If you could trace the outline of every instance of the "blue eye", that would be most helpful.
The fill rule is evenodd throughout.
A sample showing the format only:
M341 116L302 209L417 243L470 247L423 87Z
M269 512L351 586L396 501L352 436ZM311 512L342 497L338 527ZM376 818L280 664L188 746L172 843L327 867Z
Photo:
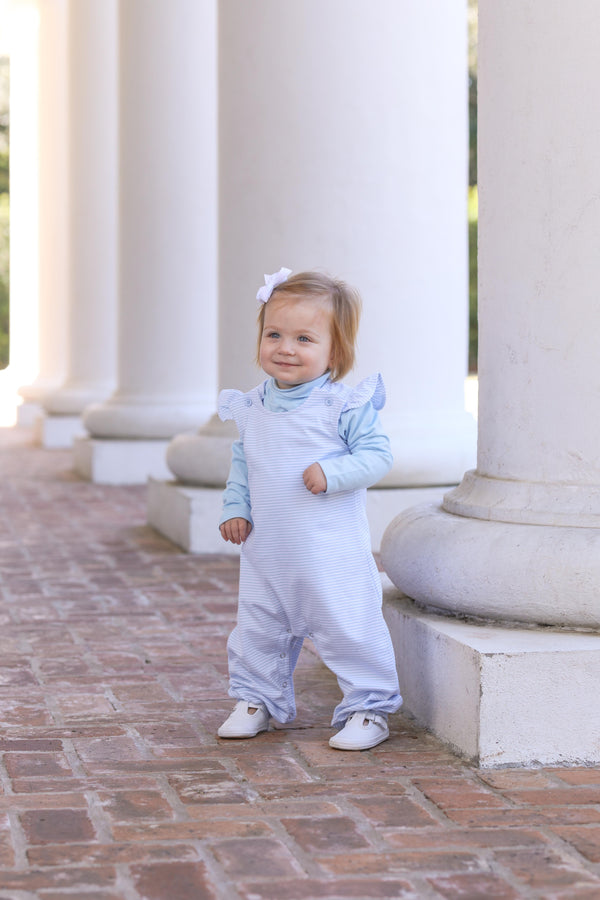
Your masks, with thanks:
M301 336L297 339L300 341L304 342L308 342L311 340L307 337L305 336Z
M274 338L276 339L280 337L279 333L272 331L274 332L269 332L267 336L270 338Z

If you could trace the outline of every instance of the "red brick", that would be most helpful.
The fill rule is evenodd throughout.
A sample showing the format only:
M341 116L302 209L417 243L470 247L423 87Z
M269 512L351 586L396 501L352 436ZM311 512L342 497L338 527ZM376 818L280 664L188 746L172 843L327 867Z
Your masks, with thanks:
M392 826L404 828L422 828L434 825L436 821L429 813L409 798L400 797L375 796L371 798L353 798L352 803L374 824L380 826Z
M212 851L229 877L249 881L257 879L287 877L300 874L301 870L295 861L287 847L280 840L261 838L247 838L240 840L221 841L211 846Z
M481 770L478 774L479 780L501 791L513 789L519 790L524 789L535 788L544 789L548 787L556 787L556 779L548 775L545 771L537 770L518 769L516 770L511 769L486 772Z
M193 845L171 841L164 844L138 841L124 843L116 842L105 844L96 843L73 845L40 845L28 848L27 859L32 867L60 867L85 864L87 867L148 862L168 862L176 860L198 861L197 849Z
M507 807L508 805L502 798L498 797L490 790L465 777L442 780L423 778L415 778L415 785L422 791L425 796L443 810L458 809L466 809Z
M311 782L311 777L290 755L271 753L264 753L239 757L237 763L238 767L247 778L254 783L274 784L279 781L287 783L302 782Z
M269 825L260 821L255 821L249 818L245 821L239 817L231 819L213 817L202 808L202 815L198 820L167 823L158 823L150 822L127 824L116 824L111 828L114 839L122 842L145 841L172 841L201 840L216 838L258 837L271 836L273 832Z
M230 803L245 802L249 796L249 791L248 787L235 781L218 763L215 768L210 768L201 774L193 773L169 776L169 781L183 802L197 804Z
M526 847L547 844L547 839L541 832L514 828L464 829L443 827L439 825L437 829L405 829L393 832L385 831L385 841L395 848L410 849L489 849L511 847Z
M332 874L380 876L383 871L389 876L398 874L420 872L428 874L439 872L473 871L482 868L483 864L476 856L470 853L437 851L415 851L379 853L356 853L352 855L343 855L316 858L321 867Z
M80 739L75 741L75 747L79 756L84 763L104 763L109 764L111 768L116 768L131 761L137 761L143 759L141 752L131 738L123 736L108 736L100 738ZM93 711L90 715L94 715Z
M379 879L369 878L367 882L363 879L338 878L327 880L319 880L311 878L298 878L293 880L279 879L262 882L253 882L247 889L243 885L237 888L241 897L247 900L296 900L318 900L318 898L344 898L344 900L366 900L404 900L415 900L416 895L412 886L408 882L391 879Z
M120 822L135 821L141 819L156 819L161 820L174 818L172 808L163 795L156 791L139 791L124 791L112 793L111 795L101 794L100 799L107 814L111 820Z
M5 739L0 739L0 751L9 752L37 752L37 753L58 751L62 751L62 741L58 740L32 739L34 740L20 739L9 740Z
M519 900L522 895L503 879L499 876L476 873L455 875L444 878L431 878L427 880L445 900Z
M164 900L170 898L181 900L217 900L219 894L209 877L205 864L201 862L174 862L132 867L132 875L136 889L145 900Z
M95 836L95 832L86 812L82 810L66 809L27 810L20 814L21 823L28 843L35 844L77 842L92 840Z
M325 781L301 784L292 784L260 785L259 790L262 798L271 800L294 799L309 797L325 796L334 800L342 793L349 796L371 796L378 794L396 796L405 794L405 788L394 780L384 781L380 780L368 781L357 779L350 782L344 781L333 784Z
M37 790L32 794L25 794L0 796L0 809L7 810L19 810L34 809L38 810L55 808L87 808L87 802L84 794L68 792L45 793L48 787L44 786L41 793Z
M524 884L536 890L550 890L555 891L560 888L569 888L573 886L585 886L591 883L596 883L600 894L600 879L586 871L584 867L574 863L572 859L566 861L550 848L530 848L526 850L500 850L495 853L495 859L506 869L513 873L516 878Z
M445 811L448 818L461 825L469 827L510 827L537 826L541 827L553 824L587 824L600 823L600 810L590 807L563 807L529 808L520 808L516 807L503 809L482 810L472 809L454 809Z
M579 853L592 863L600 863L600 826L563 826L551 828L553 832L576 849Z
M323 801L307 799L293 800L282 799L284 800L272 800L256 802L253 806L254 810L268 816L283 817L290 817L294 816L303 817L330 817L340 814L340 808L338 804L327 801Z
M63 778L72 776L71 768L63 753L7 753L4 758L7 772L11 778L25 777L50 778L57 776Z
M146 743L153 747L186 747L199 744L198 732L185 721L171 722L163 720L159 723L151 723L138 725L136 730Z
M550 769L546 770L555 780L558 779L562 782L571 785L596 785L600 784L600 767L579 767Z
M350 851L369 847L369 843L358 830L354 821L348 817L338 816L318 820L311 818L302 818L282 819L281 823L288 832L305 852L338 852L345 853Z
M561 805L572 806L580 806L600 804L600 785L569 787L540 790L503 790L503 795L513 801L527 806L556 807Z
M13 689L36 684L36 679L28 667L24 666L13 666L15 667L0 666L0 687L9 687Z
M42 794L55 792L61 794L66 792L82 790L85 788L85 781L71 777L65 778L54 778L50 779L44 778L14 778L12 781L12 786L15 796L19 796L20 803L20 797L24 794Z
M114 888L116 881L116 873L113 866L99 866L94 868L67 867L46 870L34 869L30 871L0 871L0 890L29 891L33 893L49 888L69 890L71 888L81 889L85 887L96 888ZM64 893L64 900L70 899L70 893Z
M5 726L15 726L22 727L26 725L30 728L44 726L49 726L53 724L52 716L41 701L29 695L25 697L0 697L0 722Z

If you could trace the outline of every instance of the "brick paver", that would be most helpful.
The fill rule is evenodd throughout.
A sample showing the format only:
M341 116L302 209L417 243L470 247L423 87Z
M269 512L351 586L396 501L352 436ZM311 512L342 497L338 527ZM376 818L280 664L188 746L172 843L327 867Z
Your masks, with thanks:
M404 716L393 716L391 740L371 751L347 755L328 748L330 714L338 698L337 684L308 645L301 655L297 674L298 718L294 724L247 741L218 741L214 732L228 711L225 642L235 616L237 564L230 556L189 557L145 525L145 488L99 487L80 481L70 470L70 453L32 448L28 431L6 430L0 434L0 900L215 900L309 900L313 898L429 898L439 900L600 898L600 768L480 770L460 760Z

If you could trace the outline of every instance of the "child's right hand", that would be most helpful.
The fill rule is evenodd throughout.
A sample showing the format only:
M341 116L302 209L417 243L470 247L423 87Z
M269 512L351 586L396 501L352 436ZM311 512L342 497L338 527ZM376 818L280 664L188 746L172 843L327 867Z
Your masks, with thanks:
M246 540L252 529L252 524L244 518L236 517L226 521L219 526L221 534L224 540L238 545L242 543Z

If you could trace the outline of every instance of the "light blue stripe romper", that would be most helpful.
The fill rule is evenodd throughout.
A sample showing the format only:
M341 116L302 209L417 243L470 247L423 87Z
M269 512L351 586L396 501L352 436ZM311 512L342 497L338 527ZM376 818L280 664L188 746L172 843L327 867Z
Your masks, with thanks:
M272 412L263 406L264 384L245 394L232 390L221 392L218 411L223 420L233 418L238 426L247 463L253 528L241 551L238 621L228 641L230 697L264 703L272 717L285 724L295 717L293 673L304 638L310 636L325 664L335 673L344 697L333 713L332 725L341 725L354 710L375 710L383 715L397 710L401 704L392 643L382 613L381 583L371 550L364 489L312 495L303 484L302 472L315 461L338 458L350 452L337 430L341 412L349 406L361 406L371 399L376 409L384 404L384 391L380 376L371 376L355 388L329 381L314 388L302 405L286 412Z

